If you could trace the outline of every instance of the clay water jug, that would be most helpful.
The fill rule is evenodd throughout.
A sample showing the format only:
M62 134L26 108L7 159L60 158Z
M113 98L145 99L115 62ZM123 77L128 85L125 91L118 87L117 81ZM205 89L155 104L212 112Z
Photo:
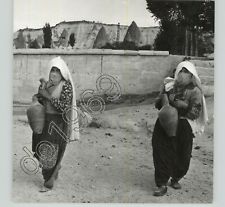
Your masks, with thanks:
M30 106L27 110L27 115L29 124L33 132L37 134L41 134L43 130L45 122L45 107L39 103L37 97L35 96L33 96L32 102Z
M177 127L178 123L178 113L177 109L168 104L170 103L169 102L167 94L162 94L162 107L158 114L159 121L161 125L165 131L168 136L176 136Z

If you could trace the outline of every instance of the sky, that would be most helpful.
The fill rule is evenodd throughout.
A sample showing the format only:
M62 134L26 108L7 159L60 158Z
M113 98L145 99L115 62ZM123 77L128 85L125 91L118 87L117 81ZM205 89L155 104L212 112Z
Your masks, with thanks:
M14 12L14 26L13 30L16 31L27 27L32 28L42 28L46 22L49 22L51 26L53 26L58 23L62 21L79 21L83 20L90 21L98 21L103 23L112 24L116 24L119 22L123 25L130 25L132 21L136 22L138 26L146 27L151 26L156 26L159 24L153 19L151 14L146 8L146 0L14 0L14 6L13 4Z

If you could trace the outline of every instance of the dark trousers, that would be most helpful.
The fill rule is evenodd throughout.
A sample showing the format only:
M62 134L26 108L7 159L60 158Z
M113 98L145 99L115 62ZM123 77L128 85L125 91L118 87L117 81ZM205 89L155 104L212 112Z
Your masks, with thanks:
M152 140L153 154L153 158L155 170L155 182L158 187L163 185L167 185L167 183L170 177L178 181L186 174L189 168L192 150L193 138L194 136L190 125L186 119L180 119L178 123L177 133L175 137L168 137L164 130L160 124L159 120L157 120L154 128Z
M45 125L43 131L43 133L38 135L37 134L33 134L32 141L32 150L34 153L34 155L39 161L43 166L42 167L42 174L45 181L48 181L52 176L58 164L59 166L65 151L67 143L66 142L62 137L58 131L51 127L50 123L53 121L60 130L61 131L66 134L66 127L67 127L61 115L53 114L47 114L46 116ZM44 143L45 147L48 150L43 150L43 152L41 152L41 143ZM50 129L53 130L49 134ZM52 153L53 151L53 157L52 155L48 153Z

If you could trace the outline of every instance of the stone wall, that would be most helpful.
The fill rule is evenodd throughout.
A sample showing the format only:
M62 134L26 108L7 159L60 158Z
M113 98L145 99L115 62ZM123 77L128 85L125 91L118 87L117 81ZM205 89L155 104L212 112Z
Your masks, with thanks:
M163 78L167 76L183 58L182 56L171 56L167 51L134 51L112 50L101 50L97 49L85 50L74 50L76 51L66 50L38 49L14 50L13 87L13 101L19 103L31 103L31 96L36 93L39 85L39 79L43 77L47 78L49 70L48 64L51 59L55 57L60 56L64 59L68 66L72 75L75 84L77 99L80 99L80 94L87 89L91 89L96 91L96 81L100 76L104 74L112 76L120 84L122 95L135 94L148 94L158 91L159 87L162 82Z

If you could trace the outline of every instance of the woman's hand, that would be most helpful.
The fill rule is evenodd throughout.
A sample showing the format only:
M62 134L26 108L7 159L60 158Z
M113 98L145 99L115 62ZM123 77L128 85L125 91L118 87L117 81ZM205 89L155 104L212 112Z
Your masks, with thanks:
M51 98L51 95L49 93L46 89L40 89L40 87L38 92L40 95L48 100L52 99Z
M173 102L174 102L175 96L174 94L169 94L168 98L170 103Z
M176 108L181 108L185 109L188 108L188 103L184 102L186 101L179 100L175 100L174 99L173 104Z

